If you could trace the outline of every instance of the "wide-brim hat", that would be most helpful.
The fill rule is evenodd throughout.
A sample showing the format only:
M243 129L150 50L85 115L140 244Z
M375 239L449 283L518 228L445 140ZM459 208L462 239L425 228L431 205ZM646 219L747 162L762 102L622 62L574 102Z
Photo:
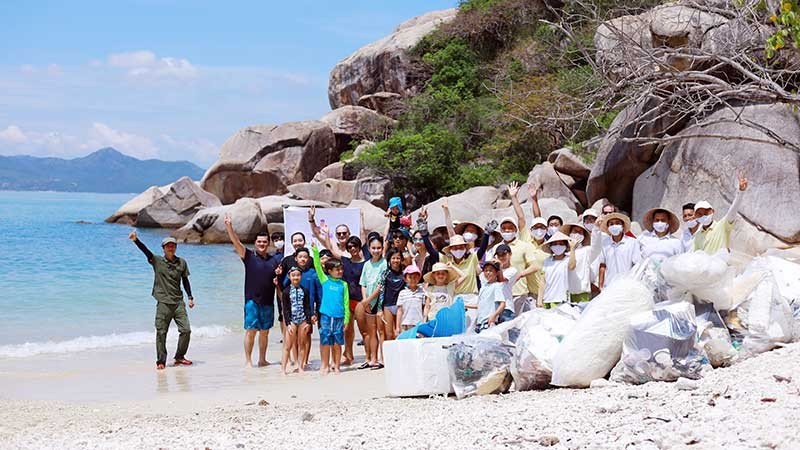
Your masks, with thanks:
M607 234L610 234L608 230L608 224L611 220L616 219L620 219L623 223L623 234L627 233L630 230L631 224L630 218L624 214L620 213L612 213L603 216L601 222L599 226L602 231Z
M552 253L550 248L551 244L557 242L561 241L565 241L569 245L570 240L569 236L565 234L558 230L550 239L548 239L545 243L541 245L540 249L548 253Z
M658 211L666 212L669 218L669 229L667 230L667 234L672 234L676 232L680 227L680 221L677 215L665 208L654 208L647 211L644 215L642 220L645 229L649 231L654 231L653 226L654 218L654 214Z
M591 246L591 232L585 228L584 224L578 223L568 223L560 227L559 231L564 234L568 236L571 234L571 227L579 227L583 231L584 237L583 242L582 240L582 245L587 246Z
M442 249L442 253L450 254L451 247L456 246L464 245L469 248L470 243L467 243L464 239L462 235L456 234L451 237L449 245L448 245Z
M435 263L432 268L430 272L426 273L423 278L424 282L433 285L434 283L434 272L446 271L448 274L448 278L447 282L448 284L458 279L458 274L450 267L444 263Z
M478 229L478 237L476 238L476 242L480 242L484 234L484 229L480 226L473 222L466 221L464 222L460 222L454 225L454 230L456 234L463 236L465 230L467 226L472 225Z

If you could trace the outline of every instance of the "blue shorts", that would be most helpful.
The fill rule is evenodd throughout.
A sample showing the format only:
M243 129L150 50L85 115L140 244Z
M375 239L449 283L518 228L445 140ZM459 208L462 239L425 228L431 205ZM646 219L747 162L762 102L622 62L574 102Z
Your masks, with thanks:
M344 345L344 318L335 318L320 313L319 329L320 337L320 345Z
M244 329L249 330L269 330L274 325L274 307L271 305L260 305L251 300L246 300L244 307Z

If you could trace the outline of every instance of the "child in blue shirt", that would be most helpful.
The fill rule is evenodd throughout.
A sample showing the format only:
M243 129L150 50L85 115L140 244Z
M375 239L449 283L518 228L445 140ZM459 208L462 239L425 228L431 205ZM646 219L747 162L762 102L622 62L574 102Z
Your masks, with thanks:
M321 373L324 375L328 374L332 367L334 372L340 373L340 364L344 342L344 324L349 322L350 311L349 306L349 291L347 283L342 279L343 269L340 259L331 258L325 262L324 272L320 257L320 252L315 242L312 245L312 255L317 275L322 288L322 297L319 309L320 351L321 359Z

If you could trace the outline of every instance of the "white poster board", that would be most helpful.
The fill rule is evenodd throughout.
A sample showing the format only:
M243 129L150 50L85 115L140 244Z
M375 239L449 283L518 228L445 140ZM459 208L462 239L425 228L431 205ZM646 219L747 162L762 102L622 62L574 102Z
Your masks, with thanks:
M331 242L336 242L335 233L336 226L343 224L348 226L351 236L360 236L360 227L361 213L359 208L316 208L315 217L317 224L321 226L323 223L328 225ZM284 256L293 255L294 249L291 244L291 235L297 232L302 232L306 239L306 246L310 248L313 235L308 220L308 210L311 208L290 206L283 209L284 214L285 250Z

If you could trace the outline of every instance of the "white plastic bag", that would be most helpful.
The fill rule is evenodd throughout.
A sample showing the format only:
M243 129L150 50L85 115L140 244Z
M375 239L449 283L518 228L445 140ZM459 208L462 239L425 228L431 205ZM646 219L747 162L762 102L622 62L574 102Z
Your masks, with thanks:
M566 322L576 323L577 318L572 318L570 309L556 309L547 310L539 309L531 311L524 316L525 320L521 325L519 336L511 367L511 371L516 391L525 391L535 389L545 389L549 387L552 376L552 361L560 342L560 330L573 327ZM558 324L554 328L552 324Z
M628 330L630 317L635 314L652 310L653 306L653 295L643 283L629 278L623 278L612 284L589 304L574 327L567 335L559 346L553 361L553 374L551 384L558 386L588 387L592 380L604 377L619 360L624 339Z
M778 343L786 343L791 342L794 336L794 319L792 309L788 302L781 294L775 279L771 273L765 273L760 282L752 292L745 303L741 305L737 311L739 319L746 331L743 347L747 355L759 354L770 350L776 347Z
M662 262L660 270L663 277L671 286L690 292L700 289L704 289L719 282L725 275L728 269L728 265L722 254L710 255L703 251L685 253L671 257Z
M795 263L777 256L763 256L753 259L747 267L746 271L767 271L772 273L778 288L782 296L791 304L800 303L800 264Z

